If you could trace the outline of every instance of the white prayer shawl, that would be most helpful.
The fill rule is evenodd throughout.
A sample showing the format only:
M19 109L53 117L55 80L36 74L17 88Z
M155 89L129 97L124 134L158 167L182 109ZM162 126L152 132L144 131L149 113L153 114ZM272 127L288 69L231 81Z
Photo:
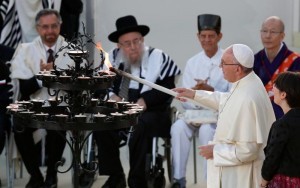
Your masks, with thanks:
M15 3L17 11L19 16L19 20L21 25L22 31L22 42L30 42L34 40L38 35L38 34L35 28L35 18L38 12L41 10L45 8L52 8L51 6L47 7L43 7L42 2L42 0L32 0L28 1L20 0L15 0ZM60 11L61 0L55 0L54 7L55 10ZM48 3L49 6L53 3Z
M7 46L14 48L16 48L19 43L20 43L22 39L21 32L21 28L17 11L16 12L15 0L3 0L2 4L0 6L0 11L4 22L3 23L2 29L0 37L0 43Z
M45 8L50 8L55 10L60 11L61 4L61 0L4 0L0 6L1 14L4 20L4 25L1 34L0 39L0 43L8 46L14 48L21 42L32 42L38 35L38 34L35 28L35 18L37 13L41 10Z
M176 64L174 64L170 57L161 50L156 48L152 51L150 57L149 55L149 51L150 47L149 46L145 46L145 48L142 60L141 65L142 68L140 73L144 79L150 82L155 83L159 77L160 81L161 80L165 79L167 77L176 76L180 74L180 71ZM109 54L109 59L113 61L112 62L113 67L119 67L120 63L124 63L124 61L122 58L121 52L116 56L118 57L113 58L113 49ZM143 86L140 93L142 93L151 90L152 88L146 85L143 85ZM163 60L163 58L163 53L167 59ZM136 76L140 77L140 75L133 75ZM163 68L165 68L164 71L163 70L162 72Z
M24 43L19 45L17 49L11 62L11 77L14 81L14 85L15 95L14 99L16 100L19 98L19 94L18 79L28 79L34 76L39 73L40 69L40 63L42 60L46 64L47 60L46 50L42 42L40 37L38 37L31 43ZM68 65L74 66L74 63L66 53L65 57L63 54L67 51L65 49L58 53L58 57L55 60L55 65L59 68L66 69ZM32 99L37 98L45 100L49 98L49 94L48 93L47 88L42 88L30 96ZM63 37L60 36L57 41L56 46L56 52L63 46L67 45ZM39 81L41 87L41 81Z
M258 188L261 178L260 173L263 160L264 160L263 149L266 144L269 130L275 118L271 103L260 79L252 72L233 84L230 93L198 91L196 93L195 100L209 107L219 109L219 117L215 135L212 144L215 144L214 151L214 160L208 160L208 171L207 188L229 188L233 187L254 188Z

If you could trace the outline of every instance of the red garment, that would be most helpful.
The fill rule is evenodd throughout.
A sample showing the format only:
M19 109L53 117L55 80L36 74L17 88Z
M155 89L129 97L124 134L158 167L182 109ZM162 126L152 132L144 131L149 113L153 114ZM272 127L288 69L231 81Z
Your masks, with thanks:
M291 177L280 174L278 174L273 177L273 179L269 182L268 187L269 188L300 188L300 177Z

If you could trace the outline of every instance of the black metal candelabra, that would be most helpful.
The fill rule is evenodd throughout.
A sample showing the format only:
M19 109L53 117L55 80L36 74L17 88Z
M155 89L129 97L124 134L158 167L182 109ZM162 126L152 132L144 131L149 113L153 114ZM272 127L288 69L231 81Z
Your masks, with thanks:
M99 67L95 68L87 61L88 51L84 50L82 46L75 46L75 49L69 49L67 53L70 58L74 60L75 65L71 66L67 69L60 69L54 65L54 70L50 71L42 71L36 75L37 79L41 80L44 87L48 88L49 98L45 100L37 99L33 99L29 101L19 101L6 107L13 116L14 122L20 126L15 129L21 132L27 127L38 128L61 131L62 130L69 131L71 136L69 140L62 135L66 140L67 145L70 147L72 155L72 161L70 166L65 170L58 169L63 163L59 160L56 165L58 172L65 173L73 169L74 175L73 180L73 184L75 188L79 187L79 178L81 174L85 172L90 173L96 172L98 168L98 163L94 161L87 167L82 161L81 156L85 144L91 132L86 135L85 131L97 131L121 129L136 125L138 116L142 109L138 106L125 101L119 102L108 100L108 90L112 85L116 75L112 72L99 70ZM100 90L103 93L102 97L96 97L95 93ZM103 62L104 60L102 51L99 51Z

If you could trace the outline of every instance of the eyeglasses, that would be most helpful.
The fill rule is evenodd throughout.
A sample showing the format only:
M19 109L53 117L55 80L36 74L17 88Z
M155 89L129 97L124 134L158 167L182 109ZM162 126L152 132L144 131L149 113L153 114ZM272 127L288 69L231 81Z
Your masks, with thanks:
M232 63L226 63L223 61L221 61L220 66L221 67L225 66L226 65L238 65L240 64Z
M267 30L260 30L261 34L263 35L267 35L268 34L273 35L271 36L277 35L283 32L279 31Z
M142 38L137 38L131 41L127 41L123 43L119 42L119 44L125 48L130 48L133 44L133 46L137 46L141 44L142 44Z
M55 23L55 24L44 25L40 25L38 24L37 26L44 30L47 30L51 28L51 29L55 30L59 28L60 24L59 23Z

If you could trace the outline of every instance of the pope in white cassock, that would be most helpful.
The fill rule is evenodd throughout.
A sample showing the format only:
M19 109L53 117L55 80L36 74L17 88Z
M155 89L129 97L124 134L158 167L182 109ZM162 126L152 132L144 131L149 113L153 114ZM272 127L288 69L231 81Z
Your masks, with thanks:
M177 98L182 101L186 101L184 97L193 99L203 105L219 111L217 126L213 141L208 145L204 146L200 146L200 155L208 159L207 184L207 188L233 188L237 187L250 188L258 188L261 179L260 172L264 158L263 149L265 147L269 130L275 118L269 98L261 81L252 70L254 59L253 51L248 46L241 44L234 44L226 49L222 57L220 66L226 80L232 83L232 87L229 93L198 90L199 91L183 88L178 88L174 89L178 94Z

